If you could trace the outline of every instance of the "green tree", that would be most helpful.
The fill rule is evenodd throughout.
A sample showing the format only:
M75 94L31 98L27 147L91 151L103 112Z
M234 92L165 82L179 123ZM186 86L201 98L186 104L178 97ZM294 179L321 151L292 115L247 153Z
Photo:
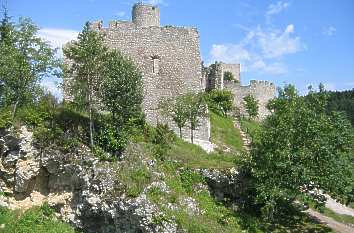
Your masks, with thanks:
M78 35L78 40L73 42L64 48L64 55L69 60L69 64L65 71L70 83L68 90L67 90L74 99L81 99L84 97L84 106L89 114L89 122L90 144L92 148L94 145L94 121L93 116L94 112L97 108L100 92L100 84L103 79L103 74L105 57L107 54L108 48L104 45L103 36L98 32L90 29L90 23L87 22L84 27L82 32Z
M0 96L0 105L5 106L12 106L12 119L15 119L16 111L18 106L34 99L39 89L39 81L45 76L56 74L56 69L59 65L58 59L55 59L55 52L47 43L37 36L38 32L38 28L29 18L20 18L17 25L13 25L5 10L5 14L2 20L0 30L0 87L1 91Z
M263 206L263 213L272 220L274 214L290 204L300 195L312 196L311 192L321 189L329 193L342 194L353 193L353 157L351 145L353 138L349 122L338 112L326 112L327 94L322 91L318 93L311 91L306 98L298 95L294 86L289 85L279 91L279 97L269 103L269 109L274 113L266 119L263 125L258 138L253 143L250 160L252 174L256 182L257 197L255 201Z
M258 101L251 95L247 95L247 96L243 98L246 110L250 118L256 118L258 116L258 112L259 108Z
M185 105L187 109L187 113L189 124L191 135L191 142L194 143L194 130L196 130L199 126L201 121L207 114L207 106L201 93L196 94L192 93L190 93L185 95L184 99Z
M231 91L225 90L213 90L209 92L208 92L206 96L207 101L209 109L210 109L227 117L227 113L231 111L233 108L233 99L234 97Z
M182 137L182 128L186 126L188 118L188 110L185 99L185 96L181 95L174 99L170 99L164 100L161 102L159 107L164 115L172 118L173 122L176 124L179 129L179 135L181 139Z
M114 50L109 52L108 52L104 59L104 78L102 81L102 102L103 108L111 113L105 127L102 127L99 138L103 148L113 153L118 154L124 149L127 142L128 142L129 132L132 128L142 123L143 117L142 109L143 93L142 75L132 61L125 59L118 51Z
M232 72L228 71L224 72L224 80L228 81L232 81L236 83L239 83L239 81L235 79L235 78Z
M141 117L142 113L143 89L142 76L135 65L131 61L124 58L118 51L114 50L114 51L109 52L105 58L104 67L104 76L102 88L102 103L107 110L111 112L116 126L121 126L123 125L132 118L137 118Z

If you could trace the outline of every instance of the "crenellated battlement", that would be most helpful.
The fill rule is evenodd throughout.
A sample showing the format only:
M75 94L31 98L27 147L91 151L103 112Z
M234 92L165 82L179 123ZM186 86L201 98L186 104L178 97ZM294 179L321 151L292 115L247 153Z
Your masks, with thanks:
M274 83L268 81L258 80L251 80L250 82L250 86L257 87L270 87L275 88L275 87Z
M195 27L180 26L176 26L168 25L160 27L138 27L137 25L130 21L126 20L113 20L109 21L108 26L105 26L103 20L99 20L97 21L93 21L90 26L92 30L95 30L99 31L103 30L107 31L112 30L112 31L117 30L139 30L148 31L148 30L156 32L157 31L165 32L188 33L194 33L199 35L198 29Z

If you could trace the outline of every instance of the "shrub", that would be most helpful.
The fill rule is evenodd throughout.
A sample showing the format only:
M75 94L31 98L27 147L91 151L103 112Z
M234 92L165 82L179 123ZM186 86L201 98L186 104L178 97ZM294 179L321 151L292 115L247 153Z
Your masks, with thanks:
M206 99L209 109L210 109L220 115L226 116L229 111L233 110L233 95L230 91L226 90L212 90L206 94Z
M251 95L249 95L243 98L245 107L247 112L250 119L256 118L258 116L259 106L258 100L253 96Z

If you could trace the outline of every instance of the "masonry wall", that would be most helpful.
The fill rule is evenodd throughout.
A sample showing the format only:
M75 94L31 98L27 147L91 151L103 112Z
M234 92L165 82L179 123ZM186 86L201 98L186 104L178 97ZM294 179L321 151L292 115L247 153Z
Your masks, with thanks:
M239 82L240 82L240 64L231 64L221 63L220 65L222 70L223 76L225 72L231 72L233 75L235 80Z
M166 122L166 119L158 112L157 108L159 101L163 98L175 97L190 92L196 92L203 91L201 58L199 44L199 34L196 28L170 27L171 26L161 27L156 26L144 27L138 26L132 22L124 21L111 21L108 28L99 27L95 28L105 33L105 43L112 49L117 49L122 52L125 56L133 60L143 74L144 92L144 97L143 106L147 121L152 124L159 122ZM209 140L210 136L210 128L208 119L203 119L202 124L195 133L197 139L204 140ZM184 135L189 137L189 130L184 129ZM154 61L158 66L158 71L154 70ZM175 129L177 128L170 122L170 126Z
M259 119L262 120L266 118L270 113L266 107L267 103L272 99L275 98L276 92L276 88L274 84L267 81L260 81L252 80L249 86L242 86L239 84L232 82L224 82L224 88L231 91L234 95L234 103L236 107L240 109L240 113L247 116L246 110L244 104L243 98L247 96L247 95L251 95L259 101Z

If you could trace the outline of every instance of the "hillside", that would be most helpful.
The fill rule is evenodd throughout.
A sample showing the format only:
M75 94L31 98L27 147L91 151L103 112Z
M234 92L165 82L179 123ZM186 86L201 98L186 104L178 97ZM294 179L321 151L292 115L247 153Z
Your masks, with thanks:
M299 231L327 231L328 229L314 222L304 214L298 213L296 221L283 219L275 225L266 222L256 216L242 211L238 206L243 202L240 198L244 182L235 168L241 159L241 139L238 131L232 126L232 119L219 116L213 113L211 118L212 128L212 140L221 147L217 152L208 154L198 147L177 138L167 131L160 132L166 137L171 139L166 148L162 149L155 139L159 137L159 131L151 128L149 135L138 136L129 145L120 159L107 161L102 156L98 158L83 145L68 152L57 146L53 145L41 152L36 146L32 132L25 127L18 128L16 136L2 128L1 135L3 160L1 170L2 174L6 174L4 181L7 188L2 191L1 201L11 208L21 208L20 212L12 212L4 209L0 212L5 232L32 232L28 229L38 229L38 232L73 232L71 228L43 215L43 208L47 209L51 207L61 219L86 232L108 232L112 231L135 232L241 232L245 230L254 232L273 231L281 231L295 228ZM43 204L47 207L35 208L22 213L26 208ZM55 230L48 225L55 224ZM231 148L224 152L224 148Z

